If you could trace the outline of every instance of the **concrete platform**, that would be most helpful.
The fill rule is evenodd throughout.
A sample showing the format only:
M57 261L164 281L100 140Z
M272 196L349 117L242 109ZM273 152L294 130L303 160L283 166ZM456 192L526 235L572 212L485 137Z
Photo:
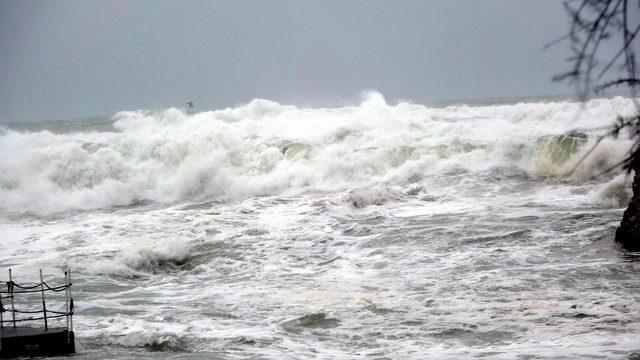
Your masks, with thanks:
M41 356L64 355L75 353L74 334L72 331L67 332L66 328L49 328L47 331L41 328L23 327L4 327L0 329L0 358L8 358L24 356Z

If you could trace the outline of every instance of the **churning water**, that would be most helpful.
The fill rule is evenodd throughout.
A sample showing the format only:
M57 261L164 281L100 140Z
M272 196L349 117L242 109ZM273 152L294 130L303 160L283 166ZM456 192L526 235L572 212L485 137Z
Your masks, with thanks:
M622 174L591 178L621 160L631 143L606 138L586 160L575 166L599 134L603 134L618 114L634 112L633 101L622 98L591 100L583 106L569 102L434 108L409 103L387 104L380 94L371 93L360 105L340 108L297 108L259 99L241 107L189 114L180 110L120 112L108 122L96 120L48 124L45 129L34 127L5 127L0 130L0 268L13 268L21 281L36 277L38 267L55 276L68 266L74 273L79 358L357 358L624 358L640 349L640 263L636 254L624 252L615 245L612 236L630 194L630 179Z

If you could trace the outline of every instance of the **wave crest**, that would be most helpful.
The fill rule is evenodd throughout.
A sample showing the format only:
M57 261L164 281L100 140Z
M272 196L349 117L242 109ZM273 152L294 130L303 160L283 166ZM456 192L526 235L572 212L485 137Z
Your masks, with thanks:
M339 192L386 183L394 185L414 183L431 176L463 170L472 173L500 167L517 167L535 176L561 178L588 147L590 140L580 140L580 145L568 145L557 137L577 129L590 138L599 133L618 115L634 111L632 100L621 98L591 100L582 111L579 104L567 102L484 106L452 106L444 108L431 108L406 102L390 105L378 93L371 93L360 105L337 108L299 108L265 100L255 100L241 107L190 114L174 108L163 111L132 111L116 113L113 126L118 131L57 134L49 132L18 132L4 129L0 135L0 149L5 155L0 161L0 206L4 211L44 214L73 209L89 209L133 204L139 202L174 202L183 200L234 199L282 193L321 192ZM586 179L620 159L630 144L622 140L608 139L571 175L576 179ZM556 144L550 147L547 142L554 136ZM547 146L539 146L546 138Z

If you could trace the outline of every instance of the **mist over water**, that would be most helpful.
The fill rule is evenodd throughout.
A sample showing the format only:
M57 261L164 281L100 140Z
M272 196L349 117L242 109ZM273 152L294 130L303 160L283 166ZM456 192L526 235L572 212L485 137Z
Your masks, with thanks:
M623 159L631 143L623 139L605 139L585 161L578 162L618 115L634 112L633 100L620 97L592 100L583 105L567 101L431 108L411 103L388 104L380 93L368 93L359 105L335 108L300 108L259 99L235 108L190 113L180 109L123 111L107 122L99 119L53 124L49 127L0 128L0 230L7 240L0 243L0 264L28 278L42 268L53 274L68 266L75 273L76 333L84 348L82 358L196 356L288 358L454 358L575 357L616 358L640 350L640 299L637 255L619 250L611 239L630 194L630 178L623 173L594 177Z

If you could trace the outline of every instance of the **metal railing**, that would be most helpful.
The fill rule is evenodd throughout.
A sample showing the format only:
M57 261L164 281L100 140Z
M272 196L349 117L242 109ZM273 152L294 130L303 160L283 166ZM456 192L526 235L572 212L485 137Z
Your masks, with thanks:
M70 270L65 271L64 285L51 286L44 281L42 271L40 269L40 282L36 284L19 284L13 281L12 269L9 269L9 281L5 282L6 286L3 290L0 284L0 327L4 327L8 324L15 328L17 323L43 320L45 330L49 330L49 320L64 317L66 318L66 327L67 331L73 331L73 318L74 310L73 299L71 293L71 274ZM42 310L22 310L16 309L15 305L16 295L27 294L32 293L41 293ZM57 311L47 309L45 293L50 292L61 292L65 291L65 305ZM11 319L5 320L5 313L11 313ZM10 304L10 310L5 306L5 300L9 300Z

